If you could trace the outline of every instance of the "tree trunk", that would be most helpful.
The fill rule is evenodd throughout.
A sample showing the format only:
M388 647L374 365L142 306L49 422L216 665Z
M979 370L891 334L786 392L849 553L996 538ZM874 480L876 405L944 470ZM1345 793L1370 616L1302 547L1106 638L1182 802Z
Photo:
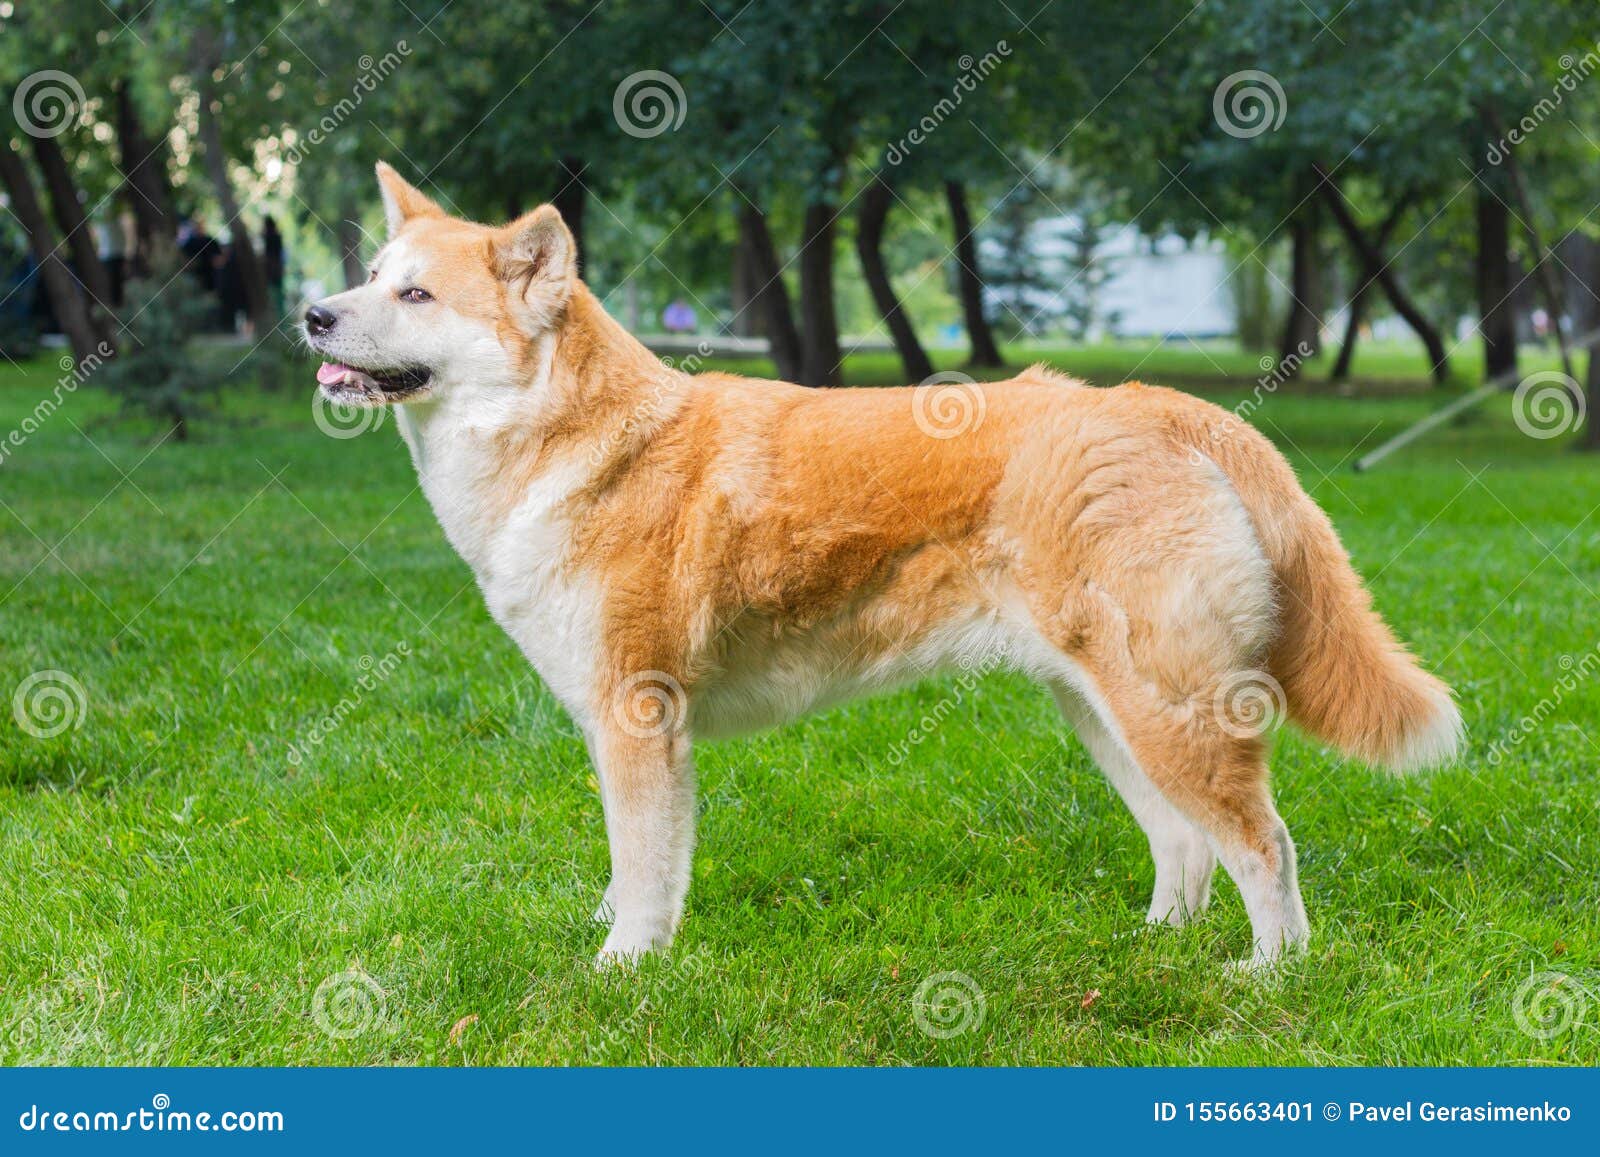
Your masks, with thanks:
M1562 284L1538 229L1532 198L1523 172L1509 146L1502 161L1508 180L1507 184L1518 202L1521 221L1528 241L1536 275L1546 302L1559 349L1564 371L1569 379L1575 380L1574 367L1565 327L1567 309ZM1484 105L1486 123L1499 139L1504 140L1506 136L1503 122L1492 105Z
M1320 165L1314 168L1321 182L1320 190L1339 228L1364 266L1364 276L1377 283L1395 309L1424 344L1435 382L1442 383L1449 377L1448 356L1439 332L1405 293L1386 257L1361 228L1336 184Z
M755 338L761 336L760 321L754 309L756 291L761 283L757 270L757 257L752 248L753 243L741 226L734 250L730 280L730 295L732 314L729 324L729 331L734 337Z
M910 382L922 382L933 375L933 367L895 292L883 257L882 244L886 220L893 198L892 190L879 173L873 177L860 198L855 241L865 279L874 301L891 335L902 362L904 374Z
M9 196L11 210L23 227L56 318L79 363L98 354L100 339L89 313L86 300L73 276L57 255L51 226L41 206L25 163L9 142L0 142L0 178Z
M834 386L842 383L841 366L842 357L839 342L834 281L834 248L837 207L824 201L815 201L805 206L799 259L801 294L801 331L802 335L800 384L812 386Z
M1600 451L1600 345L1589 346L1587 353L1586 386L1587 399L1585 428L1580 445L1585 451Z
M576 246L575 260L578 274L582 275L584 267L584 214L586 203L586 188L582 180L587 170L586 162L576 157L562 156L558 163L555 193L551 203L557 208L574 239Z
M1291 221L1291 269L1290 302L1280 345L1278 365L1287 378L1297 377L1302 362L1320 351L1321 275L1318 250L1318 215L1314 210L1315 200L1302 205Z
M794 320L790 299L782 275L782 267L763 212L744 198L739 219L742 248L746 249L752 262L753 281L751 299L752 311L769 342L770 354L780 378L789 381L799 381L801 376L801 339Z
M978 261L972 221L963 184L957 181L946 181L944 186L956 243L958 293L962 307L970 345L969 365L985 367L1001 367L1004 363L983 309L983 282Z
M228 174L220 127L213 104L212 67L202 65L198 107L199 134L203 148L205 169L210 179L231 238L232 248L243 288L247 312L259 338L276 326L264 264L254 247Z
M359 211L349 190L340 191L336 231L336 241L339 249L342 271L347 289L356 288L367 281L367 271L362 252L363 237L358 220Z
M116 118L119 169L125 183L126 200L134 215L138 243L137 252L131 256L131 267L138 276L147 276L158 253L174 247L176 224L166 172L167 145L164 137L152 144L144 131L126 81L121 79L115 86Z
M110 275L100 259L93 231L84 213L69 166L56 139L52 137L34 138L34 151L54 212L54 217L72 257L79 278L93 303L99 306L99 310L90 309L91 316L100 335L109 338L115 334L114 304L115 292Z
M1348 304L1347 325L1336 362L1330 374L1329 381L1342 382L1349 379L1361 326L1365 320L1372 281L1364 265ZM1381 251L1385 250L1394 230L1410 204L1411 196L1407 194L1399 199L1379 226L1374 245Z
M1517 365L1517 340L1513 302L1513 278L1509 250L1509 211L1490 184L1499 178L1489 171L1479 172L1476 203L1477 243L1476 256L1476 280L1481 332L1485 358L1484 368L1485 380L1514 372Z

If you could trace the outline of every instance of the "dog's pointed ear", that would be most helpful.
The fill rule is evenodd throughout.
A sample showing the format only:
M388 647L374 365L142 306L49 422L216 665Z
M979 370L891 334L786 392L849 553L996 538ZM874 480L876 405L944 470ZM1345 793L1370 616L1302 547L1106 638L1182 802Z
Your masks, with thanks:
M514 299L519 297L531 313L536 324L547 324L570 297L576 277L576 241L553 205L539 207L499 230L494 241L493 261L498 276L512 287Z
M445 216L443 210L431 199L404 180L390 165L380 160L375 167L386 215L388 233L392 238L407 221L418 216Z

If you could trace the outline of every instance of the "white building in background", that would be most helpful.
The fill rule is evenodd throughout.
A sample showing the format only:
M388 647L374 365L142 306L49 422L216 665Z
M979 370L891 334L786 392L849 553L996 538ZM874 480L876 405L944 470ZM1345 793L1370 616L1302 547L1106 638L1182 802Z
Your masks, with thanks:
M1091 341L1112 337L1227 337L1237 332L1237 320L1229 278L1231 268L1221 243L1201 235L1191 242L1172 234L1151 238L1129 224L1104 226L1094 252L1090 274L1084 275L1073 239L1081 226L1078 218L1069 215L1038 220L1030 227L1028 235L1041 285L1013 295L1002 288L992 291L992 305L1035 332L1060 331L1065 304L1086 294L1092 318L1084 338ZM995 256L997 245L985 242L985 259Z

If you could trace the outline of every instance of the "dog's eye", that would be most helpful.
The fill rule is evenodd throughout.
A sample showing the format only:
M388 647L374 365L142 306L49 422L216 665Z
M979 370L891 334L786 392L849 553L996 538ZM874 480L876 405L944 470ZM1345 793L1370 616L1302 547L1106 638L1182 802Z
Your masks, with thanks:
M418 287L412 287L402 291L399 295L400 299L409 303L419 304L433 300L432 295Z

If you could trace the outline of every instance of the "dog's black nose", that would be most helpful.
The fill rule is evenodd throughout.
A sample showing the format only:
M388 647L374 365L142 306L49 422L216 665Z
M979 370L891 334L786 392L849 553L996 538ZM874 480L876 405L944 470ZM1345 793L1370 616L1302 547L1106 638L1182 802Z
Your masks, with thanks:
M305 314L305 320L308 331L314 335L323 335L330 331L336 325L337 317L332 311L315 304L308 308Z

